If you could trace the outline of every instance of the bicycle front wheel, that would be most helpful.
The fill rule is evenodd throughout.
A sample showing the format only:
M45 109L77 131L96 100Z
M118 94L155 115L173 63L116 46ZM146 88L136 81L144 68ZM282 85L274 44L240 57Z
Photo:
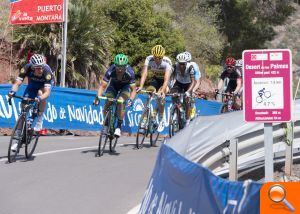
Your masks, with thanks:
M24 140L25 142L26 132L26 124L25 126L26 120L25 118L22 114L17 121L17 122L14 127L12 132L8 148L8 162L11 163L15 161L16 159L17 154L18 154L23 142ZM11 149L14 144L17 144L17 148L14 150Z
M110 152L112 152L112 153L116 151L115 149L118 139L118 137L117 137L113 139L110 139L110 145L109 143L110 148Z
M101 133L100 136L98 148L97 154L98 156L102 156L104 152L104 150L108 140L109 139L107 134Z
M149 110L145 110L142 114L139 123L136 138L136 148L140 149L141 148L143 147L144 140L148 133L148 126Z
M29 127L26 128L27 132L26 131L27 135L27 139L25 147L25 154L27 159L31 158L33 153L34 153L37 143L39 139L39 132L34 132L34 130L33 129L29 129Z

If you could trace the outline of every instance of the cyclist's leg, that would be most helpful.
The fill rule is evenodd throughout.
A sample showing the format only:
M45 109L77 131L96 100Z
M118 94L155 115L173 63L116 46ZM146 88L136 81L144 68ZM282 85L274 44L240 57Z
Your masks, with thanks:
M185 105L185 117L187 125L189 124L190 120L191 103L191 98L189 97L185 97L184 103ZM182 84L181 83L183 92L186 92L189 88L190 84Z
M117 92L115 88L110 84L107 88L105 94L106 97L109 98L115 98L117 94ZM104 119L106 114L108 110L108 109L112 103L113 102L107 101L106 101L104 105L103 112ZM106 133L108 129L109 124L107 123L110 121L105 121L105 124L102 125L104 125L103 132Z
M46 108L47 100L45 99L43 100L41 100L40 104L39 102L38 111L38 116L36 124L34 130L38 131L42 129L43 122L43 118L44 112ZM45 94L45 88L43 87L44 88L40 88L35 96L35 97L37 96L41 96L44 92Z
M39 88L38 85L29 84L26 88L23 94L23 97L27 97L33 99L37 97L40 86ZM24 107L24 103L21 103L21 108L23 109Z
M171 94L175 93L179 93L180 89L179 84L178 86L178 82L177 81L171 89L170 88L170 92ZM172 97L172 101L174 102L179 98L176 97Z
M165 103L165 99L161 98L158 98L157 101L157 105L159 113L160 120L161 119L162 119L164 112ZM158 90L158 91L162 90L162 86L164 82L164 80L162 79L157 79L159 89Z
M146 89L148 91L157 92L159 88L159 84L157 80L158 79L152 79L149 85ZM153 112L153 117L155 118L157 113L157 109L155 110ZM157 105L157 103L155 104ZM157 108L157 106L155 107Z
M120 89L120 94L119 99L125 101L122 103L118 103L117 106L117 115L118 119L117 128L121 129L121 125L122 125L125 114L125 102L130 96L130 86L128 85L125 86Z

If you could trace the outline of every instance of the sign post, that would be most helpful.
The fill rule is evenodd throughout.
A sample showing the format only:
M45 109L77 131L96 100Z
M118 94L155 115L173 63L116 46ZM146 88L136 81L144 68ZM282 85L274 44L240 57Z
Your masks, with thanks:
M291 120L292 112L292 70L291 59L292 59L290 50L286 49L270 49L268 50L245 50L243 53L243 69L244 73L243 77L244 85L244 118L246 122L264 122L265 162L265 181L273 181L273 133L272 122L288 122Z

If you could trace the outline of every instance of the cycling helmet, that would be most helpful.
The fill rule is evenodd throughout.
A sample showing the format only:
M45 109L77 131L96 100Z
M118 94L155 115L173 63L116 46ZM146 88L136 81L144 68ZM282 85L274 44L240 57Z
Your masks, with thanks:
M165 54L165 50L161 45L157 45L153 47L151 51L153 56L156 57L160 58L164 56Z
M34 54L32 57L31 55L30 62L33 66L34 67L43 67L45 64L45 60L44 56L43 56L39 54Z
M228 57L225 62L226 66L235 66L235 64L236 60L232 57Z
M179 63L184 63L188 62L188 57L185 53L181 53L176 56L176 61Z
M184 53L186 56L187 61L189 61L189 63L192 59L191 53L187 51L184 52Z
M116 66L120 66L127 65L128 61L128 57L124 54L120 53L122 54L117 54L114 59L114 63Z
M243 60L241 59L237 59L239 60L236 60L235 66L240 67L244 66L243 65Z

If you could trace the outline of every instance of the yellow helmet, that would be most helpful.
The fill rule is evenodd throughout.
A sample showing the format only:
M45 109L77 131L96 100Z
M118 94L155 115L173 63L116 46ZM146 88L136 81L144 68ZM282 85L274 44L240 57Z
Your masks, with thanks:
M153 56L156 57L163 57L165 54L165 50L161 45L157 45L153 47L151 51Z

